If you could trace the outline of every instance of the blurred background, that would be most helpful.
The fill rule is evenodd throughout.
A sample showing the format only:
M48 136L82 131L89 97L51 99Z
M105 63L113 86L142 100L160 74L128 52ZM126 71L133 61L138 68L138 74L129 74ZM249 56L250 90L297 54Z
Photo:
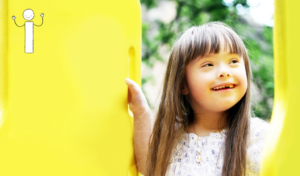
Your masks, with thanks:
M274 8L274 0L140 0L142 8L142 19L143 23L142 28L142 88L145 94L149 104L154 113L156 113L159 103L166 66L172 45L178 36L188 28L206 23L212 21L221 21L232 27L242 38L249 52L253 76L253 81L261 95L258 99L258 104L253 108L254 116L267 120L270 120L272 110L274 93L273 50L273 28L274 22L273 18Z

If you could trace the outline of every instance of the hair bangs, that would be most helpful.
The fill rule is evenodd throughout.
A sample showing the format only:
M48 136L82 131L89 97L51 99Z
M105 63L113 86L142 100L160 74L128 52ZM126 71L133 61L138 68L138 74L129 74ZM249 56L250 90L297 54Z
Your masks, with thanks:
M191 28L187 35L181 37L189 37L185 38L183 44L186 44L187 47L186 63L188 63L196 58L205 56L211 54L217 54L221 52L227 52L231 54L236 54L240 56L244 54L245 50L245 46L241 39L231 28L223 26L208 25L206 26L200 26Z

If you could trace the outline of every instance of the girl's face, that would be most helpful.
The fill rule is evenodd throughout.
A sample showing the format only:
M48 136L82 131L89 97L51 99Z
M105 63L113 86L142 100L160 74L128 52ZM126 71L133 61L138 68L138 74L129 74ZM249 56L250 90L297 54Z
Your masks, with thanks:
M182 94L186 95L187 94L195 114L209 112L222 112L229 109L237 103L244 95L247 89L247 79L245 67L243 58L240 57L236 54L230 54L226 52L221 52L217 54L210 54L206 56L197 58L189 63L186 68L186 84L182 90ZM227 88L225 87L230 86Z

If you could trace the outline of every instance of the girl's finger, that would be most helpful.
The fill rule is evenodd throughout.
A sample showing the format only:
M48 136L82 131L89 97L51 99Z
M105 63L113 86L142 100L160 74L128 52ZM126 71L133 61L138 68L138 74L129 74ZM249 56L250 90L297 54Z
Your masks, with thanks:
M139 85L132 80L128 78L126 78L125 81L128 86L129 90L130 88L131 95L134 94L140 93L139 92Z

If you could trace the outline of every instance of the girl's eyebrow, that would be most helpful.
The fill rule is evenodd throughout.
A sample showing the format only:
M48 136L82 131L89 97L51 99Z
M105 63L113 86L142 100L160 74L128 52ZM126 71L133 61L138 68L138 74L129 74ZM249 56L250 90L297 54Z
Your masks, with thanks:
M203 57L199 56L198 57L190 62L195 63L197 63L203 59L205 59Z

